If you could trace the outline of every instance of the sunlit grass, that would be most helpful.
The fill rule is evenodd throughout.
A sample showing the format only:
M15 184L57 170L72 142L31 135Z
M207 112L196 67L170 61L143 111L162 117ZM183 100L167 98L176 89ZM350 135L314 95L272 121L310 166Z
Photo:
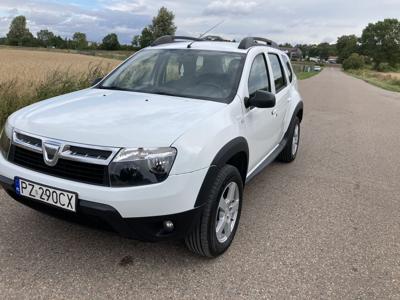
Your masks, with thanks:
M355 77L363 80L369 83L389 91L400 92L400 73L387 73L379 72L368 69L363 69L361 70L351 70L345 71L349 74Z
M22 84L17 77L4 81L0 82L0 124L4 124L9 115L15 111L23 107L36 102L49 98L68 93L89 87L94 79L104 76L108 69L101 65L90 65L86 71L79 73L68 71L70 70L58 69L54 70L47 73L42 80L37 81L34 77L30 81L25 79Z

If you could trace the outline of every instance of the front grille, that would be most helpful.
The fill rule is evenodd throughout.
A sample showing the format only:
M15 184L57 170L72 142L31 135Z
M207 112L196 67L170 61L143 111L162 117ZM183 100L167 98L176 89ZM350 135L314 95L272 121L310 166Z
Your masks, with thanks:
M89 158L93 158L101 160L107 160L110 156L112 153L111 151L94 149L87 148L75 146L71 146L69 147L70 153L70 155L74 156L78 156L86 158L89 157Z
M62 178L85 183L107 186L109 186L108 171L108 165L101 165L68 160L60 158L54 167L47 166L44 162L43 155L17 146L13 145L10 153L9 160L17 165L39 172L55 176Z
M42 147L42 141L38 138L37 138L20 133L16 132L15 134L17 139L20 141L29 145L31 145L38 148Z

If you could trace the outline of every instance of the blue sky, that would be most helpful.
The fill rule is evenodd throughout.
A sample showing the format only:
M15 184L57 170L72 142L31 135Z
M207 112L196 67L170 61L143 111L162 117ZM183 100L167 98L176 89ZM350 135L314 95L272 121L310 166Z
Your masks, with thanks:
M152 18L160 7L164 6L174 11L179 34L198 35L223 19L224 23L214 30L213 34L237 39L249 35L270 37L278 42L305 43L334 42L338 36L345 34L361 34L362 29L369 23L386 18L399 18L400 6L400 0L296 0L212 0L208 1L196 0L177 1L173 0L162 1L150 0L74 0L70 1L50 0L0 0L0 36L4 36L8 31L9 25L13 17L21 14L27 17L30 30L34 34L41 29L48 29L64 37L71 37L74 32L79 31L87 33L88 39L94 41L100 41L104 35L113 32L117 33L122 43L129 43L134 35L140 33L143 27L150 23Z

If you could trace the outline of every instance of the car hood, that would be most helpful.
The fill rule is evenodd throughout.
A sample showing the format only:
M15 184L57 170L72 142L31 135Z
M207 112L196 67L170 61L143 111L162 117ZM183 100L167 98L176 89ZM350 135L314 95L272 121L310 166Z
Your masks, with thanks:
M36 103L25 108L13 114L9 119L10 125L19 130L49 138L92 145L120 147L156 147L169 146L188 129L198 122L226 106L226 104L210 101L151 94L138 93L134 92L97 89L87 89Z

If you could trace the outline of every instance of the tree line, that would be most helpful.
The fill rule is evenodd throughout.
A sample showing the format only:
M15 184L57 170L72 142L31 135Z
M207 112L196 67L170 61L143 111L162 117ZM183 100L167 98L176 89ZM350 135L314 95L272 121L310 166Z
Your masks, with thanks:
M371 64L374 69L381 71L395 70L399 68L400 62L400 23L398 19L386 19L375 23L371 23L363 30L362 34L359 38L355 35L345 35L338 38L336 45L339 59L345 69L355 69L362 68L364 64Z
M47 29L43 29L37 32L36 37L32 34L27 26L27 21L25 16L18 16L13 19L11 23L6 37L0 38L0 44L14 46L37 47L42 47L64 49L89 50L135 50L138 48L143 48L148 46L157 38L164 35L174 35L177 28L174 23L174 14L165 7L161 7L151 23L142 30L141 35L134 36L130 45L120 44L117 33L109 33L103 38L101 43L93 42L88 41L86 34L81 32L75 32L71 38L64 38Z

